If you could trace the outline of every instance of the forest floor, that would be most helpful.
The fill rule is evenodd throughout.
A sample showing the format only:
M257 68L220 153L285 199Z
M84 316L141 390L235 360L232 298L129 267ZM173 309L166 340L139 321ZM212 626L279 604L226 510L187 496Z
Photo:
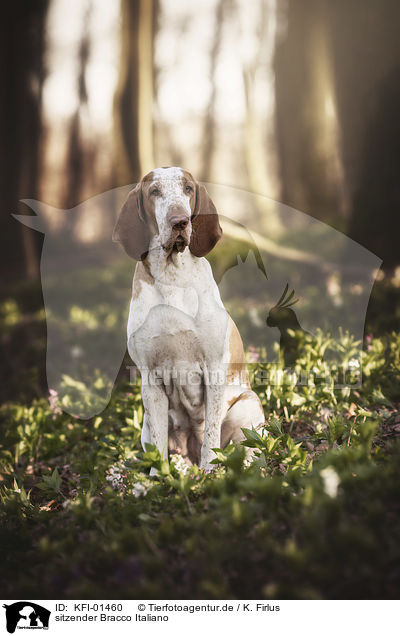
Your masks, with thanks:
M6 598L42 598L139 598L216 599L233 598L304 599L397 598L400 590L400 410L400 335L368 336L359 358L357 344L345 334L336 344L336 357L328 363L323 358L329 337L321 333L314 339L302 335L295 372L307 374L308 383L298 384L292 372L258 363L251 364L252 380L265 409L266 427L260 431L246 430L246 444L255 450L253 462L245 461L245 445L216 450L215 473L205 474L195 466L188 469L176 455L170 463L161 460L155 448L141 449L140 430L143 413L139 386L119 382L106 409L98 416L85 421L62 412L57 394L42 399L8 401L0 409L0 509L1 597ZM336 387L334 377L345 368L351 385ZM149 466L158 467L158 477L149 478ZM256 380L263 370L265 381Z

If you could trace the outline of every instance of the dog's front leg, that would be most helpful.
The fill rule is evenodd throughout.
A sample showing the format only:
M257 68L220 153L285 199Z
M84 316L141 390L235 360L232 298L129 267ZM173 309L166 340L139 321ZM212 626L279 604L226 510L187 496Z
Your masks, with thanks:
M205 418L204 438L201 450L201 457L200 468L210 472L214 466L210 463L215 458L215 454L212 449L215 448L220 448L221 442L221 429L223 400L225 385L221 377L222 369L215 369L209 376L206 385Z
M168 458L168 398L162 386L153 385L151 386L142 386L142 398L145 414L143 421L142 440L143 447L145 447L145 443L150 443L156 446L164 460ZM151 474L156 474L157 470L151 469Z

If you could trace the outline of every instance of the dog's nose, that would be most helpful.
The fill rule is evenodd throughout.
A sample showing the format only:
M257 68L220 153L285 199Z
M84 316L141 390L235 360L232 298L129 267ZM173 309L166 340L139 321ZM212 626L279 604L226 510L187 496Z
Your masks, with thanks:
M189 220L187 216L172 216L170 219L170 223L173 229L179 231L184 230L187 226L189 222Z

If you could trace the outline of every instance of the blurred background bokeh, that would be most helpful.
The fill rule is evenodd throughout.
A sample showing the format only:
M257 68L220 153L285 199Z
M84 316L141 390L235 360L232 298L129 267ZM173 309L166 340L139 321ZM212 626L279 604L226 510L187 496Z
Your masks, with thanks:
M95 209L86 215L82 206L73 214L52 214L51 209L68 210L101 193L133 183L155 166L181 165L203 182L251 193L251 209L244 204L221 212L266 238L279 237L276 243L263 242L262 250L274 260L277 244L293 250L288 261L293 273L316 248L319 233L309 234L287 210L298 210L355 240L383 261L368 310L366 330L399 329L400 144L400 3L396 0L181 0L35 0L15 0L4 5L1 24L1 145L0 200L2 223L0 257L3 276L0 297L3 352L1 397L42 394L47 389L45 369L46 326L39 269L44 235L17 221L10 215L32 213L20 199L41 200L50 206L42 210L47 229L66 253L77 254L70 246L85 246L85 253L96 254L109 241L118 206L116 199L107 216ZM68 321L85 330L108 329L124 338L126 311L133 265L118 252L121 261L90 259L83 264L74 258L67 272L54 272L53 286L74 290L85 265L88 290L97 289L96 303L106 282L117 292L120 310L109 297L95 315L70 300ZM339 270L318 277L318 285L336 308L346 283L346 273ZM277 300L289 275L285 271L267 298ZM356 296L358 282L351 279L345 293ZM243 241L233 226L226 236L233 241ZM368 301L373 275L370 282L362 290ZM326 236L318 248L328 250ZM255 328L261 316L252 316Z

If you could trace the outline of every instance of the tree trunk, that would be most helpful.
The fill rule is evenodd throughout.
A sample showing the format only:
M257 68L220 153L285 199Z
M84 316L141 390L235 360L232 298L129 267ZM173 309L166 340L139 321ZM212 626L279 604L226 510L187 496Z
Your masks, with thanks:
M336 97L330 38L330 26L327 22L326 0L289 0L287 7L287 30L278 44L275 57L276 87L276 124L282 188L281 201L339 227L343 226L347 208L346 189L342 167L339 128L337 118Z
M0 206L2 222L0 260L2 267L7 269L7 279L29 276L34 277L38 275L38 268L40 249L42 239L41 235L24 226L11 217L11 213L18 213L20 198L33 198L37 196L40 167L41 110L41 96L44 73L43 59L45 23L48 4L48 0L38 0L32 3L21 0L4 4L0 30L0 76L3 89L0 100L0 131L2 151L0 157Z
M137 182L142 175L154 167L152 109L153 97L153 46L155 14L155 0L122 0L122 19L120 73L114 104L115 147L116 185L122 185Z
M200 180L208 182L212 174L212 164L215 146L215 130L216 126L215 105L217 94L217 90L216 71L222 36L223 19L226 8L226 0L219 0L216 8L215 17L214 33L210 53L210 68L209 77L211 85L211 91L210 98L204 122L204 134L202 148L201 172L199 176Z

